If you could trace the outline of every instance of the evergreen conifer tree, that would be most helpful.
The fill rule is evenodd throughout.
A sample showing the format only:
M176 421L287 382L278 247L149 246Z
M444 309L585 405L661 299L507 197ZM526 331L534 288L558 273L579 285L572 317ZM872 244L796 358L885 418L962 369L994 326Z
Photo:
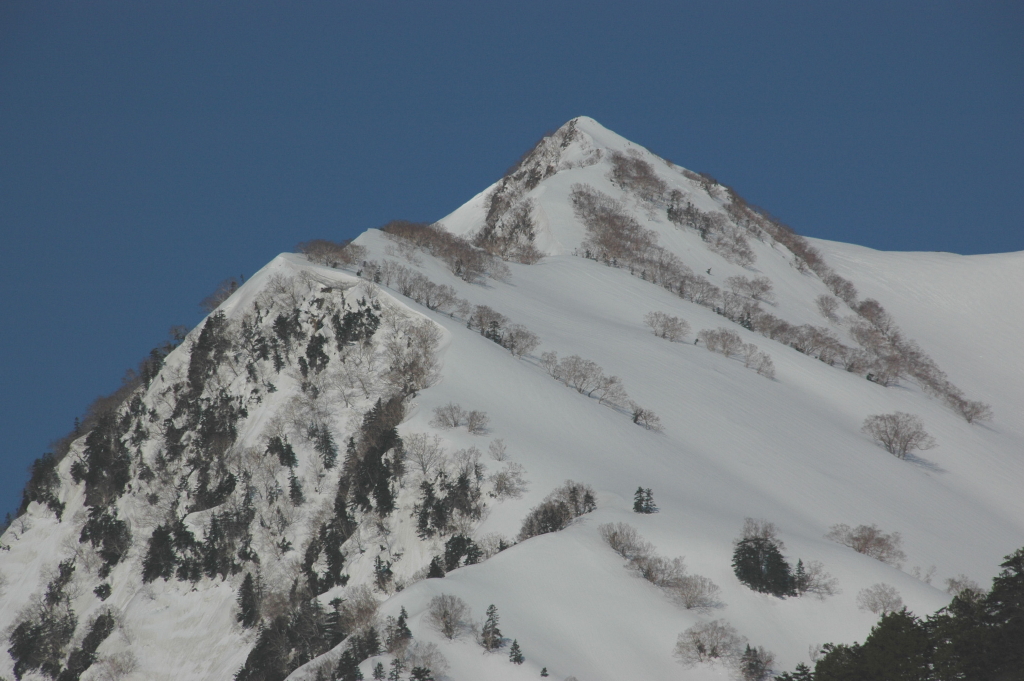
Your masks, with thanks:
M642 487L638 487L634 495L633 511L637 513L644 513L644 490Z
M177 556L174 549L174 541L171 528L161 524L154 531L149 541L147 552L143 562L143 581L147 583L159 578L166 580L170 579L174 574L177 561Z
M525 658L516 639L514 640L510 648L509 660L513 663L519 665L523 664L525 662Z
M651 488L646 488L644 491L643 513L650 514L656 513L658 509L653 500L653 493Z
M543 667L540 673L541 678L542 677L547 677L550 675L549 674L546 667Z
M413 636L407 624L408 615L404 606L400 609L400 614L396 623L396 638L400 640L411 640Z
M338 681L363 681L363 676L359 667L359 663L355 656L351 650L345 650L339 658L338 664L335 670L334 678Z
M401 659L395 657L391 663L391 670L388 676L388 681L400 681L402 672L404 671L405 666Z
M383 663L381 662L377 662L373 669L372 678L376 681L384 681L386 674Z
M410 673L410 681L436 681L430 669L422 666L417 666L412 669Z
M442 578L446 575L442 561L439 557L435 556L431 561L428 570L427 578Z
M749 537L737 542L733 557L732 565L737 578L752 589L777 596L784 597L793 593L793 579L790 567L773 541L763 537Z
M300 506L305 500L301 484L292 470L290 473L289 482L289 497L294 506Z
M481 631L481 643L487 651L493 651L501 647L502 643L502 636L498 624L499 619L496 606L492 604L486 609L486 618Z
M814 674L807 665L801 662L797 664L794 672L786 672L776 677L776 681L815 681L815 676Z
M260 616L260 600L259 591L256 581L251 573L247 573L240 588L237 600L239 607L239 612L236 617L244 628L252 628L259 622Z

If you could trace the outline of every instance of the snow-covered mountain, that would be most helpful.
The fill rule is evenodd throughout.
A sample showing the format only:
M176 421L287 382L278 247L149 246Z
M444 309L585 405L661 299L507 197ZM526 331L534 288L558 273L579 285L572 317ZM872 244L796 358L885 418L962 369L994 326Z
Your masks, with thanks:
M237 290L172 352L156 354L134 392L112 412L99 415L65 455L38 462L23 513L0 539L0 630L8 636L0 676L25 678L228 679L339 678L352 660L366 679L395 658L452 679L580 679L720 679L733 674L726 664L681 665L674 653L680 632L720 619L789 670L821 643L862 640L878 616L863 608L865 589L889 584L913 612L928 614L949 602L945 580L965 577L986 585L1003 556L1024 545L1024 360L1017 348L1024 331L1024 254L890 253L798 237L710 178L670 164L587 118L576 118L542 141L509 173L433 227L400 224L366 232L345 248L321 242L276 258ZM814 567L815 583L785 598L753 590L738 579L731 562L747 518L769 521L787 562ZM867 417L897 412L917 417L936 445L893 456L861 428ZM840 542L835 526L875 526L893 545L885 563ZM430 618L431 600L454 595L469 607L450 640ZM605 541L613 523L629 523L648 545L624 558ZM490 653L477 640L486 609L495 604L504 645ZM633 512L636 488L651 489L657 513ZM590 487L596 508L565 490L567 479ZM513 639L523 652L523 665L508 660ZM396 634L404 611L412 643Z

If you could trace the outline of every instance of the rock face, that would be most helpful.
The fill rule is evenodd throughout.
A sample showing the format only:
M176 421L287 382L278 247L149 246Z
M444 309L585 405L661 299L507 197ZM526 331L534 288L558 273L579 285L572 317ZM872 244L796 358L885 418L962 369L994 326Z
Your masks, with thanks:
M366 232L345 249L320 242L305 255L280 254L176 345L155 353L133 393L93 419L64 457L44 457L34 467L24 510L0 539L0 677L70 679L369 679L378 665L405 678L527 679L546 668L554 679L675 678L687 663L693 678L720 678L729 655L708 660L675 650L681 632L720 631L773 651L780 670L807 660L808 645L862 639L877 617L861 608L870 594L893 594L921 615L946 604L945 580L964 575L985 584L1024 531L1022 425L1008 417L1024 408L1021 362L1011 344L1024 330L1024 317L1011 302L1024 294L1024 257L886 253L800 238L712 179L672 165L587 118L576 118L540 142L506 176L433 227L402 223ZM897 458L865 423L869 416L899 412L927 434Z

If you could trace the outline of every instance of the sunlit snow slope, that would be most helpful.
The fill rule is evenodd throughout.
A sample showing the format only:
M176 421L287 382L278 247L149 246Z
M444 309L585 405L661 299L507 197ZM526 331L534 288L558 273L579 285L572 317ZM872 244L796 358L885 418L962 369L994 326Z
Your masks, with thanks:
M768 277L776 300L760 307L792 325L826 326L848 347L855 313L843 302L830 322L817 310L814 299L830 290L780 242L747 236L753 262L730 262L696 231L668 221L664 200L643 200L610 179L613 151L647 161L664 184L701 212L721 212L728 196L586 118L578 118L533 156L536 180L511 189L516 204L530 199L538 263L508 263L510 275L464 282L441 260L372 229L355 241L367 251L345 270L313 265L300 256L281 256L221 306L229 319L240 320L279 275L313 280L304 306L322 290L342 291L350 307L360 297L374 297L408 324L426 318L439 326L439 370L430 385L408 399L400 435L438 435L449 453L503 439L511 461L523 465L529 489L518 499L485 498L487 510L469 529L474 538L516 537L526 513L568 478L594 487L598 508L561 531L534 537L438 579L422 579L431 557L444 549L442 539L421 540L415 533L416 473L407 471L387 533L374 534L373 523L357 514L362 529L343 545L350 581L318 596L323 605L373 580L372 558L387 556L403 589L376 590L381 618L407 610L415 640L437 643L452 679L535 679L544 666L555 680L716 679L731 676L724 666L681 667L672 654L678 634L697 623L724 618L752 643L773 651L780 671L808 661L809 645L863 639L878 616L858 609L857 592L879 582L893 585L913 612L927 615L950 601L943 581L961 573L987 585L1003 556L1024 545L1024 361L1017 347L1024 332L1024 253L965 257L938 253L886 253L825 241L812 242L829 266L856 286L861 299L874 297L967 396L992 405L993 420L971 424L906 376L888 388L771 339L646 279L646 273L584 257L587 234L570 198L575 184L587 185L613 198L670 253L724 291L730 276ZM244 571L226 578L141 583L140 571L147 540L162 516L147 510L139 492L130 490L116 504L132 524L135 546L112 574L113 595L102 604L91 593L100 578L78 569L79 641L88 615L110 606L126 624L100 646L99 657L131 650L138 664L124 679L226 679L243 664L257 634L237 624L235 599ZM39 502L3 536L0 566L8 584L0 597L0 629L15 626L58 562L75 552L84 519L82 486L72 481L69 468L84 446L80 440L60 467L63 522ZM821 561L842 590L829 598L779 598L749 590L732 574L732 550L747 517L768 519L778 527L787 560ZM599 536L599 524L629 522L665 557L684 556L687 569L720 585L719 608L689 611L629 570ZM520 360L485 337L460 312L432 310L401 294L398 283L370 285L364 277L388 260L453 289L471 304L488 306L538 335L541 344ZM335 499L330 471L322 493L313 492L312 446L295 444L308 499L285 532L297 550L275 555L273 531L257 542L269 586L286 593L317 523ZM632 399L660 416L661 432L634 425L629 409L599 403L547 375L540 356L549 351L590 359L621 380ZM449 642L426 623L428 600L441 593L460 596L480 622L488 605L497 605L505 637L518 640L527 662L512 665L507 650L486 654L469 633ZM866 416L897 411L918 415L938 446L901 460L873 443L860 429ZM298 394L301 380L287 371L239 423L237 447L265 448L271 423ZM824 538L837 522L900 532L907 557L900 570ZM694 342L701 329L727 328L772 357L774 379ZM484 229L496 184L440 222L448 232L471 240ZM354 392L351 403L334 398L328 421L342 450L375 396ZM434 409L450 403L486 412L490 421L482 435L432 425ZM683 318L692 329L679 343L656 337L643 321L654 310ZM318 668L330 672L346 643L294 671L289 679L314 679ZM188 342L169 356L158 383L170 384L188 362ZM652 488L660 512L646 516L631 511L636 487ZM178 510L200 538L210 511L190 514ZM250 388L241 370L224 388L245 395ZM386 654L361 663L367 679L375 663L392 659ZM140 461L155 458L159 445L142 445ZM13 662L0 653L0 676L11 676ZM296 303L279 296L274 304L284 311ZM160 412L156 386L145 398ZM484 456L488 475L503 465ZM99 678L100 664L81 678ZM287 495L288 475L277 473Z

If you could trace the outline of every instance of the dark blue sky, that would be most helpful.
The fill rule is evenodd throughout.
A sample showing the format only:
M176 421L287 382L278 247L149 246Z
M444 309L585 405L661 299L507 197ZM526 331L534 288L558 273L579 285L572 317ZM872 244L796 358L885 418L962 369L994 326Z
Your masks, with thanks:
M1024 250L1024 7L1018 2L650 2L646 3L470 2L10 2L0 5L0 509L14 509L30 461L67 430L93 397L117 388L121 375L164 338L169 326L200 321L198 302L228 275L251 274L278 253L312 237L346 238L395 218L437 220L496 179L543 133L582 113L683 166L710 173L805 234L892 250L937 250L972 253Z

